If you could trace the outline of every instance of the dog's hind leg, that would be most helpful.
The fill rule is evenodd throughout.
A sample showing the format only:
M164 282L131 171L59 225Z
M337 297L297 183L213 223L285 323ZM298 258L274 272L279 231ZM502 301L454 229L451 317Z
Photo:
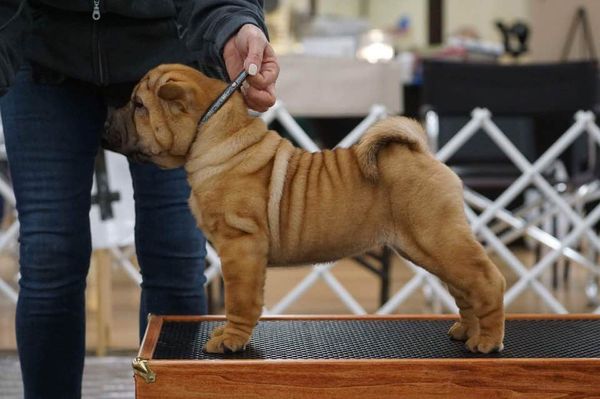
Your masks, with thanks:
M446 284L450 293L454 298L459 310L460 320L454 323L448 332L448 334L453 340L466 341L471 337L479 334L479 322L473 308L470 303L465 297L462 291L449 284ZM393 246L394 251L407 260L415 264L420 264L416 260L412 259L407 253L398 246ZM403 240L406 247L407 241Z
M460 312L460 320L451 327L449 334L451 338L466 341L466 346L470 351L487 353L502 350L504 333L504 320L503 297L505 285L504 279L496 267L489 259L479 244L471 236L470 231L468 235L459 233L456 239L448 240L448 237L430 237L434 240L405 240L398 244L414 263L424 268L441 279L448 287L455 299Z
M218 353L235 352L244 350L250 339L253 330L262 312L268 251L268 242L266 238L261 238L248 234L215 242L221 260L225 291L225 306L227 322L224 326L216 328L204 348L207 353Z
M438 277L448 285L461 311L461 320L448 332L452 337L461 340L466 339L466 347L472 351L486 353L503 349L504 323L503 297L505 286L504 278L477 241L471 230L464 213L462 191L462 185L456 175L437 161L420 164L426 180L422 179L413 194L406 193L406 185L391 188L391 198L410 198L398 205L393 217L397 240L392 245L399 248L416 264L423 267ZM475 317L478 321L478 329L475 322Z
M462 341L467 341L470 337L479 335L479 321L470 302L461 290L448 283L447 279L443 282L445 282L451 295L452 295L459 310L460 319L452 325L448 332L451 339ZM424 261L426 265L430 262L420 259L420 262L413 259L403 250L398 247L394 247L394 250L401 256L415 264L422 266ZM423 267L427 270L432 271L431 268ZM406 240L404 240L404 246L406 246Z

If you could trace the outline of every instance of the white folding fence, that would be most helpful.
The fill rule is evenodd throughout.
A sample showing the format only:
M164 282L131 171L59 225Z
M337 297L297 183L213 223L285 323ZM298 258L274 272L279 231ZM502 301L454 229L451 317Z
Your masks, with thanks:
M575 123L532 164L512 143L493 121L491 113L485 109L474 109L471 120L436 154L439 160L446 161L478 131L483 130L517 167L522 173L496 200L492 201L469 189L465 189L466 212L474 232L486 242L488 249L496 253L518 276L518 281L507 290L505 297L505 305L509 305L526 290L532 289L552 311L558 313L567 313L565 306L538 280L542 273L562 257L572 260L574 265L586 268L594 276L600 275L600 269L595 259L586 257L574 248L584 237L587 244L597 251L600 249L600 241L593 227L600 218L600 204L585 216L573 205L597 199L597 183L583 187L574 194L564 196L560 184L553 186L544 176L544 172L549 170L570 145L582 135L587 134L592 144L600 144L600 130L595 122L594 113L581 111L575 114ZM533 187L540 193L548 210L533 222L517 212L511 212L505 207L520 194ZM521 236L525 236L548 248L543 257L531 267L526 267L506 245ZM536 222L555 215L559 214L563 221L562 226L563 237L558 238L536 226ZM512 229L498 237L488 225L495 220ZM480 210L480 215L476 214L473 209ZM600 312L600 307L595 312Z
M480 130L486 133L522 173L494 202L469 188L465 188L465 211L474 232L485 244L487 250L494 253L507 264L518 277L518 281L508 289L505 296L505 304L509 305L526 290L531 290L555 313L568 313L567 307L538 278L557 261L567 258L573 265L587 269L591 281L597 281L600 271L595 257L600 251L600 239L594 228L600 218L600 205L595 206L587 215L583 214L584 205L600 199L600 185L597 180L568 193L562 184L551 185L544 173L557 166L560 155L580 136L587 134L590 143L600 145L600 130L592 113L580 111L575 116L575 123L533 163L528 161L493 121L491 113L485 109L474 109L469 122L438 152L436 145L437 120L434 114L427 114L426 123L432 146L438 159L445 162ZM265 314L282 314L319 280L324 281L351 313L363 315L367 312L332 273L335 263L317 264L295 287L269 309L265 309ZM448 312L457 312L455 302L438 279L424 270L404 260L414 275L375 313L388 315L397 309L420 288L431 294ZM279 121L297 144L308 151L314 152L320 149L287 111L283 103L279 102L260 117L266 122ZM527 267L507 246L520 237L526 237L528 241L540 244L546 249L540 259L533 266ZM345 148L357 142L373 123L385 117L387 113L383 106L374 105L366 118L344 137L336 147ZM133 249L115 245L109 248L117 264L121 266L134 281L141 282L141 277L130 261ZM208 266L205 272L207 284L220 277L221 265L218 255L211 245L207 243L207 256ZM524 205L521 209L508 210L507 205L526 190L537 192L537 203ZM0 235L0 252L14 243L19 230L17 221ZM6 180L0 177L0 195L14 207L14 196ZM16 302L16 291L0 278L0 293ZM559 218L559 235L544 228L550 218ZM584 240L587 253L582 253L577 247ZM597 286L590 288L588 292L597 293ZM593 312L600 313L600 306Z

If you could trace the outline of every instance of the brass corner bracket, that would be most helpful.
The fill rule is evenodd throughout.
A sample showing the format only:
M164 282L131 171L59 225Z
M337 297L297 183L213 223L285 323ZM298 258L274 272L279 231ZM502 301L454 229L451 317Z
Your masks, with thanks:
M132 362L132 366L135 374L136 374L143 378L146 383L154 383L156 380L156 376L154 372L150 369L148 364L148 360L140 357L136 357Z

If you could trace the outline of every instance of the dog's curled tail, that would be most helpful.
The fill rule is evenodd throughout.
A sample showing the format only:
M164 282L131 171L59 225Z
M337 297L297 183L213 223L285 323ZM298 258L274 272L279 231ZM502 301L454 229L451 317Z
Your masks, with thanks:
M402 117L390 117L376 123L367 131L356 147L356 152L358 159L359 167L366 178L374 182L378 180L378 169L377 160L378 152L384 147L391 143L396 143L405 145L414 151L421 152L428 152L426 135L420 123L413 119Z

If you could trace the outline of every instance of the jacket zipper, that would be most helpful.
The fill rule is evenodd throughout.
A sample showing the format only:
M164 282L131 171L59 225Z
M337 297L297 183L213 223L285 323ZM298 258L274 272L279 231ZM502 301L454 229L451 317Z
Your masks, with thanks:
M100 6L100 0L93 0L94 5L93 6L92 18L94 21L98 21L101 17L100 9L99 4Z
M93 22L92 33L92 44L95 55L96 53L97 70L100 84L104 84L104 77L102 61L102 55L101 51L100 38L98 33L99 25L99 21L101 17L100 6L100 0L93 0L93 7L92 18Z

